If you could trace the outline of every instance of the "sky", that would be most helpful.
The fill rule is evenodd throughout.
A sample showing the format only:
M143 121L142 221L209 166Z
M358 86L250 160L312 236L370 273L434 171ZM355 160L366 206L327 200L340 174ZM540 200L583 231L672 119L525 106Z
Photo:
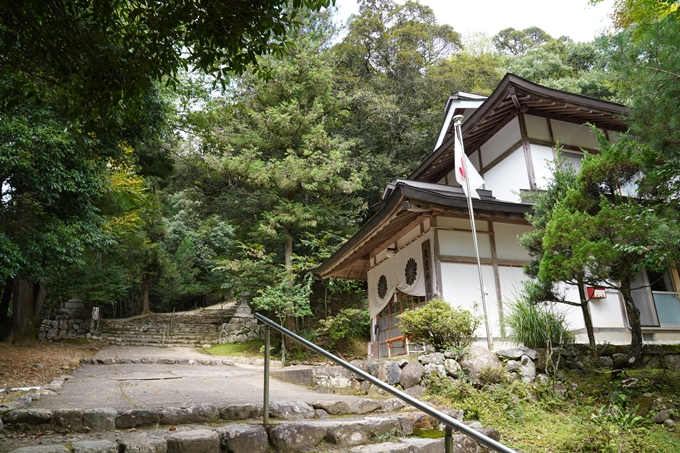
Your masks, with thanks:
M606 17L612 12L613 0L606 0L595 6L589 6L589 0L471 0L467 1L451 0L420 0L420 3L431 6L439 22L451 25L455 30L464 35L480 32L493 36L503 29L511 27L519 30L534 26L539 27L555 38L566 35L577 41L590 41L612 22ZM345 20L351 14L359 12L356 0L336 0L341 20Z

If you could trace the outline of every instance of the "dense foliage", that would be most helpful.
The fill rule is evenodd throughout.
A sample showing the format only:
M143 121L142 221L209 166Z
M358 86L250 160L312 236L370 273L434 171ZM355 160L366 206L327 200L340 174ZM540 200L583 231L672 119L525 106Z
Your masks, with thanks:
M13 314L17 337L30 338L43 306L52 315L67 298L76 297L103 308L105 316L126 316L148 311L173 311L246 297L311 338L318 318L333 317L342 309L366 309L362 282L308 281L308 271L330 256L366 219L388 181L407 176L433 149L447 98L456 91L489 94L507 70L547 86L610 100L630 101L633 108L632 131L645 147L638 164L647 177L638 185L650 206L677 204L677 113L675 109L677 12L641 0L616 4L623 31L584 44L550 36L539 28L506 29L495 36L464 35L438 22L431 9L415 1L363 0L343 30L337 30L326 0L282 2L224 2L217 0L185 0L166 5L154 1L4 2L0 7L0 233L0 321ZM547 229L553 205L549 205L540 220ZM543 243L536 238L536 260L542 255ZM344 333L342 325L328 332Z
M476 331L481 323L481 318L468 310L452 306L449 302L439 299L432 299L428 304L417 309L407 311L398 316L401 330L404 336L416 343L423 344L437 351L451 351L461 353L476 340Z

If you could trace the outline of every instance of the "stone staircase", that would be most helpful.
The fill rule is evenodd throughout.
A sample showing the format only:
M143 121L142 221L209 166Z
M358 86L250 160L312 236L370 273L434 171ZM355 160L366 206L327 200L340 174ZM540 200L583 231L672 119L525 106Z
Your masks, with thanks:
M261 408L251 405L231 405L219 409L209 404L157 410L137 409L119 412L111 408L101 408L84 411L76 409L19 409L3 414L5 432L0 438L0 451L12 451L18 453L86 452L93 453L218 453L313 452L384 453L440 453L444 451L444 439L419 438L413 436L414 428L427 416L420 412L405 412L401 402L393 399L382 401L363 399L351 406L353 414L343 413L346 403L334 402L308 404L297 402L273 402L270 406L271 419L268 426L262 426ZM481 453L488 452L462 433L453 437L454 449L457 453ZM498 440L498 431L477 427L478 431ZM372 408L374 413L356 414Z
M217 343L221 325L230 321L236 313L236 307L226 309L208 309L177 313L164 313L145 315L123 319L110 319L102 320L100 331L97 337L114 345L131 346L155 346L159 347L172 346L181 346L190 347Z

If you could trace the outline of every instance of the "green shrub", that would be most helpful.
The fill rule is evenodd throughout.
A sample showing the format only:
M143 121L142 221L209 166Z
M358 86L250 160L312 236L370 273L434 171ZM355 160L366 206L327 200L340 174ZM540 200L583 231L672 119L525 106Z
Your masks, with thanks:
M400 322L399 326L403 334L414 341L419 342L431 347L436 351L456 350L460 351L470 346L475 339L474 335L481 322L481 318L473 314L468 310L458 307L453 307L447 302L440 299L433 299L426 305L414 310L409 310L398 316Z
M337 315L328 317L319 321L320 326L318 330L319 335L329 338L329 349L334 349L339 341L368 337L370 333L370 313L366 310L350 308L340 310Z
M564 314L551 309L549 305L544 303L532 304L525 297L521 297L508 305L508 313L505 318L505 324L512 329L508 339L517 344L522 344L530 348L544 348L550 345L555 346L573 343L575 339L573 334L569 329L568 323Z

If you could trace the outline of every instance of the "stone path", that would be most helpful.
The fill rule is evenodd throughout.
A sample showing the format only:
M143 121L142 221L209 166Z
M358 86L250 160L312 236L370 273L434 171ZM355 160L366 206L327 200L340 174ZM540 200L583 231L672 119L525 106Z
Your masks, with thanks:
M64 382L56 395L45 396L32 403L30 407L43 409L112 407L118 410L175 406L193 404L210 403L219 407L231 403L262 405L264 375L262 366L236 363L232 365L201 365L200 361L215 363L229 358L206 355L192 348L165 348L118 346L107 346L96 355L95 359L121 359L145 361L154 363L123 363L107 365L82 365L73 372L70 380ZM358 397L318 393L307 388L274 379L270 379L270 401L299 401L336 400L355 401Z
M443 439L422 439L402 437L413 433L413 426L424 421L425 413L410 410L398 399L368 399L356 396L316 392L305 387L274 379L270 379L270 426L262 427L263 368L258 360L208 356L192 348L168 348L109 346L87 360L69 376L57 378L32 399L29 395L22 397L30 406L9 411L0 407L0 452L35 453L61 452L138 453L144 452L167 453L264 453L268 451L300 451L370 453L433 453L443 451ZM481 451L475 443L461 434L455 438L459 453L477 453ZM494 438L499 436L495 430L469 425ZM462 412L448 414L462 421ZM434 420L425 420L427 426L434 426Z

